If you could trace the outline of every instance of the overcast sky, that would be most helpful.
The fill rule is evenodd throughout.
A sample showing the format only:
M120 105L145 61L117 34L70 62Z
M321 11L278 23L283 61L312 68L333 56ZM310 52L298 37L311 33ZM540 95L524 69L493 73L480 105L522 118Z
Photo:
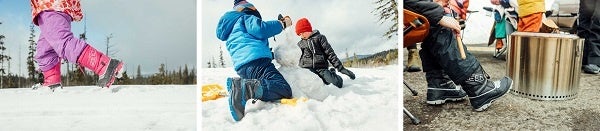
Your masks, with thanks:
M87 19L87 42L104 53L106 49L105 38L108 34L113 33L114 37L110 41L118 51L114 57L124 61L128 70L131 74L135 72L137 65L141 65L142 74L156 73L161 63L166 63L169 70L175 69L186 64L191 68L196 66L196 0L82 0L81 3L84 14L84 18ZM31 8L28 0L0 0L0 20L3 24L0 25L0 33L6 36L4 41L12 58L11 65L11 71L14 73L19 73L19 63L21 63L21 73L26 74L27 43L29 36L29 28L31 21ZM83 32L84 21L72 23L72 31L77 36ZM36 25L36 42L40 31ZM22 51L19 57L19 48Z
M342 0L298 0L294 1L286 0L249 0L260 12L264 20L273 20L277 18L277 14L290 15L294 24L299 18L304 17L308 18L312 25L313 29L318 29L321 33L325 35L335 51L342 60L345 57L346 47L350 55L355 52L358 55L371 54L397 47L397 37L393 37L390 41L381 36L392 23L390 22L382 25L377 22L377 18L372 12L376 6L373 2L375 0L358 0L354 1ZM201 10L202 14L201 29L202 30L201 51L202 62L199 66L207 67L207 62L213 57L218 60L219 49L218 46L222 44L227 66L231 66L231 60L225 48L224 43L216 38L216 28L219 18L226 12L232 10L233 4L233 0L202 0L202 6ZM295 25L290 29L294 30Z

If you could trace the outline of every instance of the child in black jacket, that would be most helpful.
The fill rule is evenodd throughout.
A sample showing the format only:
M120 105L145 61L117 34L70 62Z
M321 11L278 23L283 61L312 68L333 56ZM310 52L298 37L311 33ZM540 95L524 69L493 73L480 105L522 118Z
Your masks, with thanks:
M341 88L343 84L343 81L341 77L335 73L335 70L350 77L351 79L355 79L354 73L347 69L343 67L342 63L337 56L324 35L320 34L318 30L313 31L311 26L309 22L306 18L303 18L298 20L296 24L296 34L303 38L297 44L300 48L302 52L301 58L299 60L299 65L300 67L309 69L312 72L316 74L322 79L325 84L333 84L339 88ZM328 69L329 67L330 62L335 68Z

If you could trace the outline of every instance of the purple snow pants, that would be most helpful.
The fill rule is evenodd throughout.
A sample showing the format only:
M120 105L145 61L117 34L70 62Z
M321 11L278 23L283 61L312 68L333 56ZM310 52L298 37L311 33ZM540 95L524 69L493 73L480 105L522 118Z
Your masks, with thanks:
M74 37L71 31L71 21L72 19L69 15L62 12L52 11L45 11L40 13L37 17L38 26L40 27L41 33L37 44L35 58L42 72L49 70L57 64L60 64L61 57L72 63L76 63L79 56L83 50L88 44L84 41Z

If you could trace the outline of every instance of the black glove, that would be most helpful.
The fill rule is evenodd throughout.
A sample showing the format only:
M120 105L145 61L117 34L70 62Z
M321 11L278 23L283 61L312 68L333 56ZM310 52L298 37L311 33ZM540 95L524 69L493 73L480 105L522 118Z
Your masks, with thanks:
M464 30L466 26L466 21L461 19L459 19L459 24L461 28L461 30Z
M274 56L273 48L270 48L270 52L272 56L273 59L275 59L275 54Z
M284 28L284 29L292 25L292 22L290 17L289 16L285 16L285 17L280 14L278 15L278 19L282 24Z
M355 74L351 71L347 69L342 67L342 68L338 70L339 72L348 76L353 80L355 79Z

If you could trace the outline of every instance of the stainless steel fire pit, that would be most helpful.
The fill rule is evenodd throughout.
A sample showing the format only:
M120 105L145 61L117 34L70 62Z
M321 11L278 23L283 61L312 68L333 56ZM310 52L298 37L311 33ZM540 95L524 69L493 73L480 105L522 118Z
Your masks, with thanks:
M575 35L561 34L538 33L516 32L510 35L509 49L507 57L507 73L514 81L511 92L516 95L528 98L540 100L563 100L575 98L578 93L581 68L582 64L583 40Z

